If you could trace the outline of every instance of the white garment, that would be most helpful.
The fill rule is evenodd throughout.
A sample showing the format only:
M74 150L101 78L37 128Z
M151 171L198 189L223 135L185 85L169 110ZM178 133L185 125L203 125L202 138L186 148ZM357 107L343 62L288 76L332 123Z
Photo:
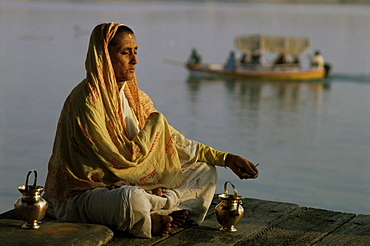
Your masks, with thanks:
M62 202L45 194L45 199L47 199L52 209L47 211L49 214L62 221L81 223L91 223L102 224L118 230L127 231L138 237L150 237L151 233L151 226L150 213L151 209L159 209L164 207L167 203L167 199L163 197L159 197L149 194L139 187L133 186L123 186L116 189L98 188L87 191L70 199L66 202Z
M141 188L136 186L123 186L116 189L98 188L87 191L64 202L60 201L45 194L44 197L49 203L48 214L62 221L81 223L93 223L105 225L115 229L126 231L137 237L151 238L151 213L168 214L176 210L185 209L189 211L189 218L199 224L203 221L210 205L215 191L217 179L217 172L216 167L205 163L196 162L191 164L187 164L183 166L184 179L181 185L175 189L165 189L161 197L149 194Z
M324 60L323 56L321 55L315 55L312 59L311 63L312 63L313 66L321 69L324 68L325 63Z
M135 114L133 110L129 105L127 98L124 92L124 87L126 86L126 82L124 82L124 83L120 90L120 95L122 111L125 118L126 127L129 139L132 139L138 134L139 130L139 123Z

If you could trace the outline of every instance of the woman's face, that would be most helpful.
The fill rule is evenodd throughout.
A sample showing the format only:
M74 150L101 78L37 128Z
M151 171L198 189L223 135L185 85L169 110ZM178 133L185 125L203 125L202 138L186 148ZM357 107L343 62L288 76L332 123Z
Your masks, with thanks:
M138 63L137 56L137 50L138 48L134 34L125 33L121 33L116 37L117 43L115 46L109 46L109 53L114 71L117 82L119 85L119 87L122 86L123 82L133 79L136 65Z

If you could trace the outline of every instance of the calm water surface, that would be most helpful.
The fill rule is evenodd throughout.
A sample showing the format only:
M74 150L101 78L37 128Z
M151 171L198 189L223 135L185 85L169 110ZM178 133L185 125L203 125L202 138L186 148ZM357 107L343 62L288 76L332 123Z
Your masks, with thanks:
M300 205L349 212L370 214L370 142L370 56L369 6L358 7L333 5L264 5L246 4L225 5L221 3L195 4L149 3L111 4L36 3L11 1L0 1L0 48L1 52L0 69L0 212L11 209L16 198L20 196L17 187L23 184L28 170L36 169L39 174L39 184L43 185L45 179L47 164L51 151L56 123L63 103L70 90L84 77L84 65L89 33L98 23L114 21L127 24L135 30L139 45L139 62L137 75L140 87L152 97L157 109L165 114L172 125L188 137L222 150L239 154L255 162L259 162L261 175L257 180L240 181L228 170L220 168L217 192L221 192L225 180L231 180L243 197L292 202ZM166 63L165 58L184 62L194 46L201 53L204 61L213 62L224 62L230 50L234 49L233 42L234 34L245 34L261 33L310 37L312 42L310 53L319 48L325 57L333 66L333 76L324 82L309 82L235 81L191 79L183 67ZM305 65L307 53L300 57Z

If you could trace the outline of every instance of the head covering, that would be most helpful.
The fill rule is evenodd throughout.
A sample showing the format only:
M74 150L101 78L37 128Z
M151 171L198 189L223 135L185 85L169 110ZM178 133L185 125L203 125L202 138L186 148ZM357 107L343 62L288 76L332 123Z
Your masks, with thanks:
M85 64L86 68L86 78L74 88L66 100L59 119L52 155L49 162L45 190L52 196L63 201L84 191L98 187L106 187L119 186L123 184L137 185L147 189L152 189L160 187L169 188L175 188L182 180L181 168L173 135L177 133L167 122L164 116L156 111L150 98L137 87L136 78L127 82L124 91L130 106L134 111L139 123L140 133L131 140L127 138L125 125L118 88L108 50L108 44L113 38L120 24L114 23L104 23L95 27L91 35Z
M113 38L119 26L123 26L122 24L114 23L104 23L95 27L91 35L89 45L87 56L85 63L86 71L86 79L89 86L89 93L91 96L92 100L97 100L95 95L100 95L106 108L107 113L111 119L114 126L120 133L126 127L123 119L119 97L118 86L114 74L113 68L111 64L108 48L108 44ZM140 128L143 128L147 118L151 113L156 111L150 98L138 88L136 80L136 75L133 80L127 82L125 89L125 94L138 119Z

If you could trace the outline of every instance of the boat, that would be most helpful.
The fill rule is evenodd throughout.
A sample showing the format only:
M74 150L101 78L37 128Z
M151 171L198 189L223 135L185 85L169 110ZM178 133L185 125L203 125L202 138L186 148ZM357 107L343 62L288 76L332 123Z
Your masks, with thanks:
M307 67L302 67L299 63L298 57L306 50L310 47L310 42L309 38L304 38L264 35L242 35L235 37L235 45L244 57L240 61L236 62L235 55L232 51L228 60L225 64L193 62L201 60L198 58L189 60L185 65L190 72L190 77L203 77L210 78L221 77L245 79L291 80L320 80L327 76L330 69L329 63L322 67L313 66ZM263 61L259 58L266 53L278 54L279 58L269 62ZM288 55L294 59L288 62L286 58ZM193 50L192 56L197 55L195 50ZM249 53L249 59L243 60L246 56Z

